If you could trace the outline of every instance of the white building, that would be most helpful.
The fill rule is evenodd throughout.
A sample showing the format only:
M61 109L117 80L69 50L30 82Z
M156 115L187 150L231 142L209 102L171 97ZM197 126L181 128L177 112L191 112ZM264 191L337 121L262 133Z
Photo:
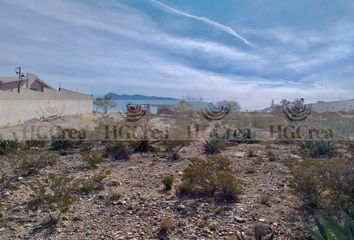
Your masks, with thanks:
M324 101L317 101L316 103L312 103L312 111L317 112L337 112L342 111L347 112L354 111L354 99L350 99L352 100L343 100L326 102Z
M19 74L19 77L0 77L0 126L14 125L22 123L27 120L34 119L41 119L53 116L71 115L75 114L92 113L93 107L93 100L92 96L76 92L61 88L57 90L53 88L34 74Z

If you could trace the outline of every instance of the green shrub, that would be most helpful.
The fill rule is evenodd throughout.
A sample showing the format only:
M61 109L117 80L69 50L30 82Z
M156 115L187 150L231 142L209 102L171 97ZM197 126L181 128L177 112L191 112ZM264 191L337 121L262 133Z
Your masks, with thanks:
M319 219L316 218L316 224L318 229L315 230L310 228L308 225L305 225L310 235L316 240L332 240L336 239L341 240L350 240L354 239L354 222L352 218L347 215L345 215L345 220L343 225L341 225L333 220L333 219L326 217L322 217Z
M179 186L178 187L178 193L181 195L193 195L194 191L193 193L193 184L188 180L183 180Z
M47 143L47 141L43 140L33 139L33 138L29 140L27 140L26 139L25 144L27 148L36 148L45 147Z
M242 189L240 182L240 181L236 180L234 176L227 172L221 172L216 175L216 182L215 191L214 195L217 201L218 200L222 201L224 200L229 201L233 201L237 200L237 196L241 193Z
M329 141L317 141L314 148L311 153L311 156L314 157L326 156L331 157L335 154L335 144Z
M221 140L217 138L211 138L210 140L206 140L203 144L204 152L207 154L215 154L220 152L220 148Z
M300 148L305 150L306 149L313 149L315 145L314 142L315 141L310 140L306 140L299 143Z
M10 152L14 152L16 150L20 147L20 143L16 140L0 140L0 155L4 155L10 153Z
M52 149L56 151L62 151L72 148L72 146L73 146L71 141L67 139L53 139L51 145Z
M90 166L88 167L94 168L99 164L103 162L104 159L103 158L102 154L98 151L84 151L80 153L83 160Z
M180 195L189 195L193 197L211 197L219 201L232 201L236 200L237 196L241 191L241 185L239 181L232 175L232 171L230 167L231 163L230 160L224 157L210 157L206 160L198 158L194 158L190 159L191 163L184 171L182 183L179 185L179 189L178 191Z
M182 149L190 144L190 141L188 140L165 140L160 143L165 149L165 151L169 153L172 160L177 160L180 158L179 153Z
M113 159L118 161L123 160L129 160L130 156L130 152L126 145L122 142L116 142L116 143L106 146L104 153L104 157L109 157L110 155Z
M330 141L321 140L319 141L314 141L308 140L300 143L300 148L309 153L310 156L314 158L319 157L330 157L334 156L335 152L335 144Z
M292 185L297 193L302 197L307 204L313 207L321 207L328 208L332 206L340 206L345 209L348 213L353 214L354 212L354 193L353 189L354 177L354 159L343 159L339 160L323 159L306 159L301 162L290 167L294 177L292 183Z
M173 183L174 181L174 177L172 176L167 176L163 178L162 181L163 185L165 186L165 190L171 190L172 188Z

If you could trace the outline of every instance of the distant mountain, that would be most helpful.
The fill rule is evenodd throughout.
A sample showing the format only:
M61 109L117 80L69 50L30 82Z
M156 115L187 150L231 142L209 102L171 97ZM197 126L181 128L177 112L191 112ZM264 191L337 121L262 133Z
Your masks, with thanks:
M109 93L104 96L112 99L113 100L172 100L177 101L180 99L165 97L152 96L138 95L140 94L131 95L121 94L121 95L113 93Z

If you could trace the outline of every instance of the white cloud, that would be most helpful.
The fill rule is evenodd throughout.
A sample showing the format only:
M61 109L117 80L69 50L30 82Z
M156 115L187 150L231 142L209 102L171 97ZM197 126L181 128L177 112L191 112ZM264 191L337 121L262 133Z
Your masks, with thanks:
M255 38L268 41L256 49L242 48L191 36L179 36L165 33L158 24L142 12L115 1L100 2L103 6L95 8L85 3L60 0L55 1L39 0L26 1L12 0L2 0L17 9L17 14L2 12L6 23L0 23L0 29L10 34L0 39L0 72L12 72L14 67L19 64L26 70L35 72L54 86L61 80L64 87L90 92L104 93L110 91L120 93L156 95L179 97L189 95L215 101L225 98L238 100L244 108L258 109L269 105L271 99L293 98L303 97L307 100L332 100L342 97L350 97L354 95L353 88L350 84L354 69L346 66L337 66L333 64L347 57L353 56L353 45L347 37L354 36L354 31L342 24L342 28L337 28L334 36L323 33L309 33L304 30L299 34L289 29L265 29L257 34L258 30L246 32ZM226 66L227 70L223 73L206 68L206 64L214 66ZM331 70L327 69L330 64L334 65ZM26 17L19 18L22 14L26 12ZM192 63L200 63L197 68Z
M162 9L173 14L186 17L189 18L199 21L216 28L219 30L229 34L235 37L240 40L247 45L251 47L254 47L250 42L239 34L237 33L231 28L227 26L217 22L205 17L202 17L183 12L169 6L158 1L154 0L149 0L152 2L156 4Z

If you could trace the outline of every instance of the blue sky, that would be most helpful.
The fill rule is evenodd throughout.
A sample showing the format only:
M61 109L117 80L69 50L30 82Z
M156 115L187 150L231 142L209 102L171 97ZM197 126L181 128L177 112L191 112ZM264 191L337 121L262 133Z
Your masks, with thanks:
M139 94L178 97L188 96L199 97L209 101L231 99L239 101L244 109L258 109L269 105L272 98L279 102L282 98L292 99L302 97L308 102L319 100L332 100L354 98L354 2L350 0L217 0L67 0L0 0L0 75L14 75L14 68L20 64L24 71L35 73L57 88L60 80L63 87L90 93L100 94L110 92L129 94Z

